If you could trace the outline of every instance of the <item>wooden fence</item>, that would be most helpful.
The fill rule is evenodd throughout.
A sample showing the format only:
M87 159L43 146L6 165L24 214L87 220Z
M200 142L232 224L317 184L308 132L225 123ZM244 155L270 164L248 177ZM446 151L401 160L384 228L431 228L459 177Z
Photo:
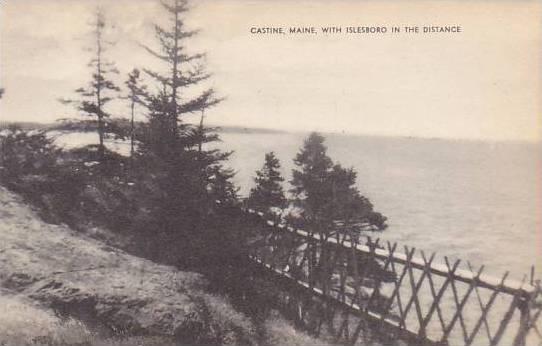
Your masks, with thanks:
M316 234L288 227L279 222L266 220L262 214L250 209L244 209L258 231L252 236L250 258L267 270L324 302L328 309L319 313L320 319L310 324L319 331L325 322L335 337L345 339L352 344L359 342L359 337L365 325L388 333L416 345L492 345L527 345L540 346L542 342L540 322L542 309L540 282L533 279L534 268L529 279L526 275L521 282L508 279L508 272L498 279L485 274L483 266L475 269L468 262L465 269L460 260L452 261L444 256L444 263L436 263L436 257L406 246L400 249L397 244L385 243L344 231L330 234ZM337 325L337 311L347 312L351 317L345 316ZM300 319L305 318L300 310Z

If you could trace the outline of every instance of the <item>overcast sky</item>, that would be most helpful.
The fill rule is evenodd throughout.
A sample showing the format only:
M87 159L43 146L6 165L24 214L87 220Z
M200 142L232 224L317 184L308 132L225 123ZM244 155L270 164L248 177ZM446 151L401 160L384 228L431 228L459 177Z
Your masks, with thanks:
M188 43L193 51L207 51L207 69L214 74L210 83L226 100L208 114L214 124L301 130L313 130L383 135L468 138L541 140L542 135L542 1L420 1L416 2L384 1L286 1L201 0L193 3L194 8L187 16L187 25L202 30L200 35ZM154 0L1 0L1 47L0 84L7 90L0 104L0 120L12 120L49 122L61 117L74 116L73 110L58 103L57 98L73 96L73 90L88 80L90 73L86 65L91 56L83 48L90 45L88 22L97 3L102 4L112 25L111 38L118 43L108 51L109 57L116 62L123 76L134 67L160 67L137 43L153 44L152 23L163 21L163 13ZM258 35L250 34L250 27L282 26L286 28L297 25L320 27L324 26L407 25L461 25L463 32L459 34L400 35ZM114 110L120 115L122 107Z

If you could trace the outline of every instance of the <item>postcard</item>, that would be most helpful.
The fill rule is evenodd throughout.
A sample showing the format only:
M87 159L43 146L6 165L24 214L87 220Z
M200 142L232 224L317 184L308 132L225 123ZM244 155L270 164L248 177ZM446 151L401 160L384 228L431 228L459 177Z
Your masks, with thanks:
M542 2L535 0L467 1L332 0L2 0L0 12L0 345L480 345L540 345L542 341L542 51Z

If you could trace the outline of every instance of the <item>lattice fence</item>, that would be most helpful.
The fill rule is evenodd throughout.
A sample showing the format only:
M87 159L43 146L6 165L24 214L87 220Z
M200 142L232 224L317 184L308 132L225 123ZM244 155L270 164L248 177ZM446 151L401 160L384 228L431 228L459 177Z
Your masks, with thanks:
M385 243L344 231L331 234L315 234L285 226L279 222L265 220L263 214L247 209L247 213L254 221L258 232L253 235L250 258L265 268L305 290L309 294L320 298L330 306L338 307L357 317L355 326L333 328L337 337L346 338L353 344L357 342L362 328L369 322L373 328L380 327L416 344L461 345L527 345L542 346L541 326L542 298L540 283L533 280L533 273L520 282L509 279L508 272L499 278L486 275L484 267L474 268L470 263L462 264L460 260L452 261L444 256L444 263L437 263L435 254L428 254L409 247L400 248L397 244ZM327 312L320 313L323 320L333 323L336 319Z

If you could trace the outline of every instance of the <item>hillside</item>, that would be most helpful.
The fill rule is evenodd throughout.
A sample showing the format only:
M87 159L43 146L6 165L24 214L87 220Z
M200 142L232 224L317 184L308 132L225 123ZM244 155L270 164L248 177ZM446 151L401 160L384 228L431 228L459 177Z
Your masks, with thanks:
M5 345L118 345L239 344L253 345L316 344L315 340L297 332L280 317L275 316L258 327L246 316L236 311L224 298L206 292L207 280L200 274L182 271L133 256L76 232L65 226L45 223L15 195L0 187L0 285L2 289L0 308L4 313L0 314L0 344Z

